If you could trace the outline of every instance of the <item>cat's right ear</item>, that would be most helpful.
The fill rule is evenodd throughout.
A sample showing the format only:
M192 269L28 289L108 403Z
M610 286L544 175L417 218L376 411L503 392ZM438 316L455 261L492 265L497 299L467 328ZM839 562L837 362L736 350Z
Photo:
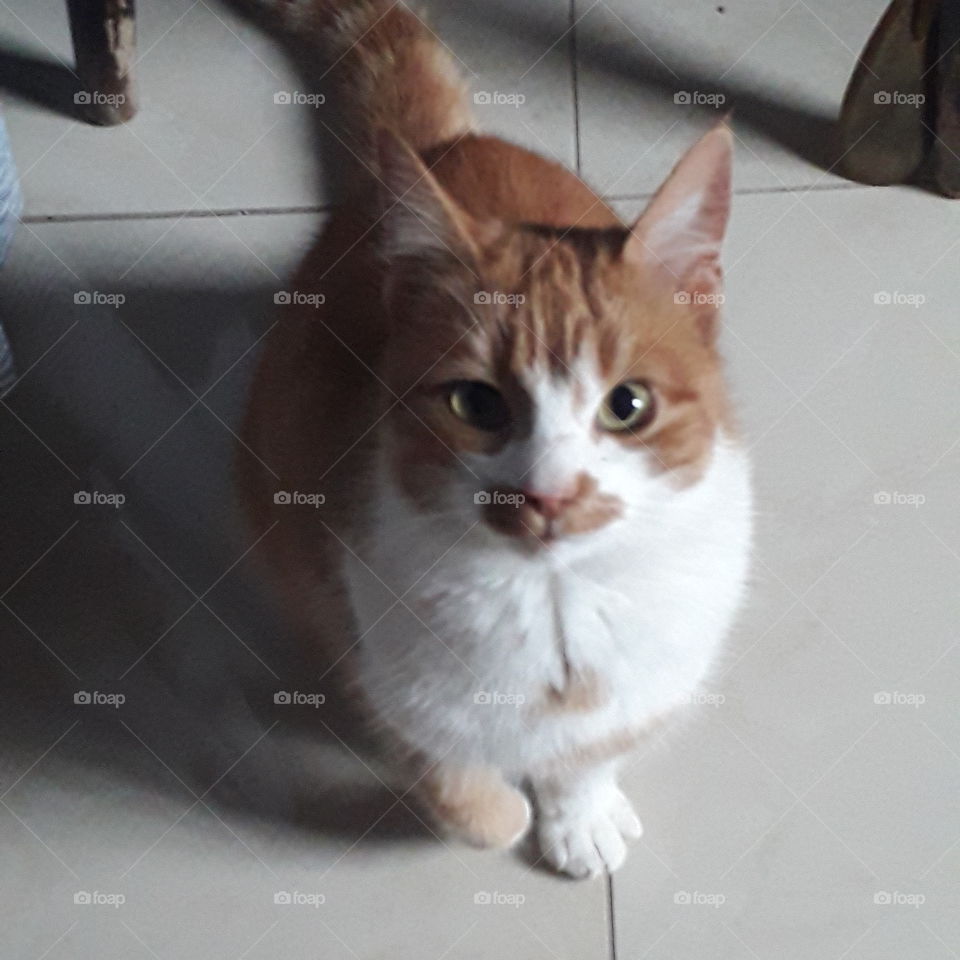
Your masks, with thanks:
M399 258L412 258L423 261L438 262L454 259L470 269L476 252L477 223L452 200L418 155L404 142L391 132L383 130L378 137L378 153L383 212L379 226L379 249L384 261L391 262Z

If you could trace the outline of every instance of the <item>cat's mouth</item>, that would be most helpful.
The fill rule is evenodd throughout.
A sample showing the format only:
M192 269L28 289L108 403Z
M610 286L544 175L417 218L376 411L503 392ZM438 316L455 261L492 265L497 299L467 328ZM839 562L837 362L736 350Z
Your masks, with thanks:
M587 534L607 525L623 514L624 504L619 497L601 493L594 489L587 495L563 500L538 496L527 491L516 490L491 496L481 507L482 520L492 529L501 534L515 538L532 548L548 547L568 537Z

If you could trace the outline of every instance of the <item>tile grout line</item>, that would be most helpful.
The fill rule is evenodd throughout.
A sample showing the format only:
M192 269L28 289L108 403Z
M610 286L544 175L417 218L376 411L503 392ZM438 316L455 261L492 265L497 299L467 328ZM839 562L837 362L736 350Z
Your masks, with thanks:
M576 0L570 0L569 9L570 34L569 51L570 56L574 131L575 161L575 171L578 176L582 175L579 88L577 36Z
M857 190L869 190L878 189L876 186L851 182L834 182L836 183L787 186L759 187L734 189L732 196L737 197L784 194L837 192ZM615 202L632 200L649 199L653 196L655 191L627 194L619 194L603 195L602 200Z
M244 207L201 210L195 209L128 212L59 214L27 214L20 219L25 224L41 225L51 223L97 222L178 219L192 220L231 217L245 217L328 213L339 208L343 204L322 204L272 207ZM749 188L734 191L734 196L739 197L810 192L833 192L878 189L874 186L852 183L839 183L830 185L762 188ZM605 202L624 202L648 199L653 196L653 191L644 193L600 195Z
M608 936L610 960L617 960L616 920L615 915L614 882L613 874L607 873L606 877L607 887Z
M207 218L316 213L322 213L335 208L336 204L315 204L271 207L245 207L200 209L147 211L103 213L51 214L29 214L21 217L21 222L28 224L61 223L99 221L149 220L162 219L200 219Z

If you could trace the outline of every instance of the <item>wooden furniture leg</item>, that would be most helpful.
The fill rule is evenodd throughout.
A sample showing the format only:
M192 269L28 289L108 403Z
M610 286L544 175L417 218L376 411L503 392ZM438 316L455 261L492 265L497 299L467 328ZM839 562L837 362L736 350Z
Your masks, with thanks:
M943 0L939 22L936 73L937 77L935 102L936 112L936 139L933 145L933 176L940 191L947 197L960 198L960 0Z
M77 71L80 81L80 88L75 95L75 101L89 122L101 125L114 125L128 121L137 112L131 73L135 51L134 0L67 0Z

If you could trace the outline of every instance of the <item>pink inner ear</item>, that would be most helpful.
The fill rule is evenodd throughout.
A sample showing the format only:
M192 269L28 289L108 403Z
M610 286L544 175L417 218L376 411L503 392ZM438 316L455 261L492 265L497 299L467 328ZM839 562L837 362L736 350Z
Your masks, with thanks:
M383 187L383 201L386 211L382 219L382 251L386 257L448 254L462 261L472 249L468 216L451 200L421 159L409 146L387 131L382 131L378 141L378 154Z
M717 293L721 283L720 252L729 216L731 193L732 136L725 120L706 133L682 158L632 227L624 252L625 259L662 272L675 289L703 293Z

